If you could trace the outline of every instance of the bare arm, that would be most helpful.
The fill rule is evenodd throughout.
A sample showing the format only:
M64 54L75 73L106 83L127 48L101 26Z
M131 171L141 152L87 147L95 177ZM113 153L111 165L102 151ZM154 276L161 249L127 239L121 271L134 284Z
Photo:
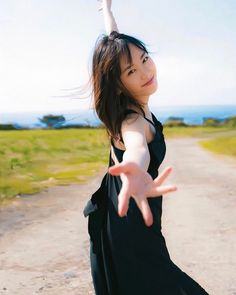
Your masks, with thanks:
M115 19L111 10L111 6L112 0L102 0L102 4L101 8L103 12L104 21L106 32L108 35L113 31L119 32L118 29Z
M145 123L143 118L140 115L137 120L125 120L122 124L122 135L126 149L123 155L123 159L121 163L116 164L109 168L109 173L120 176L122 181L122 187L118 197L118 212L121 217L127 213L129 205L129 199L131 195L134 198L143 216L146 225L150 226L153 222L153 216L147 200L148 197L158 197L169 192L173 192L178 188L174 185L161 185L170 173L172 171L172 167L167 167L159 176L154 179L151 176L147 171L150 161L150 155L145 134Z
M145 122L142 116L138 116L138 119L135 114L132 117L127 120L123 121L122 128L121 127L122 135L126 149L123 155L123 163L126 162L131 162L135 163L141 168L147 171L149 164L150 160L150 156L145 133Z

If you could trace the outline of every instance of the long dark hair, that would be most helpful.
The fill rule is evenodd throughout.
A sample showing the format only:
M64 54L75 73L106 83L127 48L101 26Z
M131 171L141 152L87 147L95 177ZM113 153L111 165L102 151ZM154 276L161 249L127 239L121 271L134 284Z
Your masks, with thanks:
M132 44L147 53L148 52L143 42L131 36L114 31L108 36L102 34L102 38L98 38L95 47L92 60L92 74L91 78L92 88L92 92L94 99L94 107L99 118L104 124L107 130L110 139L121 139L121 125L126 116L126 110L131 106L133 106L144 115L143 107L129 92L122 83L120 77L121 75L120 58L125 55L129 63L132 64L132 56L128 44Z

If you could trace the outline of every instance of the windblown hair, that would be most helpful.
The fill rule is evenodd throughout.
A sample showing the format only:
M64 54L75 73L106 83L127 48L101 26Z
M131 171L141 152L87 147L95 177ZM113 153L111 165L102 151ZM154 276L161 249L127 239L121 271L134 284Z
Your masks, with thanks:
M144 116L144 112L142 106L129 92L124 86L120 78L121 74L120 61L121 57L125 56L129 64L132 64L132 56L128 44L132 44L147 53L148 52L143 42L131 36L123 34L113 31L109 36L103 35L96 43L92 61L92 74L91 78L92 86L92 91L94 99L94 104L96 112L99 118L104 124L107 130L110 139L122 139L121 130L121 125L126 116L126 110L132 106L136 107Z

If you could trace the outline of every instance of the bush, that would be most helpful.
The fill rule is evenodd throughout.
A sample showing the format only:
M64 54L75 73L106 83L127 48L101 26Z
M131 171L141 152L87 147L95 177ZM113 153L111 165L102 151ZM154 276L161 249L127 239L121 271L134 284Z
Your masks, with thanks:
M163 125L170 127L175 127L179 126L177 127L182 126L182 127L189 126L185 123L184 122L184 118L180 117L169 117L165 123Z
M0 130L16 130L17 128L12 124L0 124Z
M213 126L211 127L222 125L221 122L221 120L214 118L203 118L203 125L206 126Z
M226 125L230 127L236 127L236 116L232 116L234 117L228 117L228 118L224 120L224 125Z

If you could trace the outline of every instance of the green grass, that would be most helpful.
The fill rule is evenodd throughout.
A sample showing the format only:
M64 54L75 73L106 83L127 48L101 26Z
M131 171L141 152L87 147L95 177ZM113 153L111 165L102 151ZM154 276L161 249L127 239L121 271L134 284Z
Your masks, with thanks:
M185 126L168 127L164 125L163 130L164 133L166 138L170 138L187 137L208 137L206 136L211 135L215 136L221 132L230 132L235 129L224 126L217 127L201 126L195 126L183 127Z
M17 195L22 194L31 194L42 190L47 187L54 185L65 185L71 183L77 183L84 182L88 177L93 175L107 165L108 155L108 142L106 132L102 129L63 129L59 130L40 130L0 131L0 203L13 198Z
M222 154L234 157L236 158L236 135L235 137L231 137L223 136L222 137L218 137L214 139L201 141L200 144L202 147L207 149L213 152L218 154Z
M109 144L106 133L104 129L59 129L55 130L28 130L6 131L0 131L0 203L1 205L12 199L17 195L24 194L31 194L42 190L50 186L84 182L90 177L106 166L108 162L109 148ZM201 146L214 152L228 155L236 157L236 129L224 127L206 127L202 126L186 127L168 127L164 126L164 134L166 139L178 137L202 137L206 139L201 142Z
M164 127L164 133L166 139L170 138L191 137L196 137L207 138L199 141L200 146L214 153L230 156L236 158L236 128L234 127L221 126L215 127L204 126L184 127Z

